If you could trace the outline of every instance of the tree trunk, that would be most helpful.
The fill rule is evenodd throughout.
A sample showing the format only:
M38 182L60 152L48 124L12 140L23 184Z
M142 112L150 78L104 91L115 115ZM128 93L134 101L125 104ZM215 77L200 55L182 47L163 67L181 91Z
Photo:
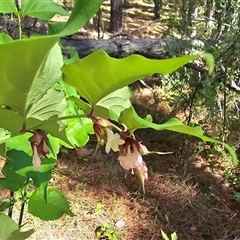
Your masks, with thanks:
M123 13L122 11L123 7L122 0L111 0L111 4L110 21L110 29L108 29L112 32L120 32L122 28L122 17Z
M160 19L160 11L162 7L162 0L153 0L154 2L154 11L155 19Z
M128 8L130 5L129 0L123 0L124 4L124 8Z
M207 19L205 26L205 27L207 30L208 36L212 36L212 29L213 29L215 24L214 21L213 17L214 13L214 9L215 5L214 1L210 0L207 0L206 7L205 15Z

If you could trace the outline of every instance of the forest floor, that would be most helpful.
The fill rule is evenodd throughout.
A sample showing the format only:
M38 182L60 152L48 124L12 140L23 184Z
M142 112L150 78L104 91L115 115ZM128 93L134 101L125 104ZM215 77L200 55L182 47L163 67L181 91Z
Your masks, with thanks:
M161 229L170 236L176 230L179 240L233 240L240 236L240 203L236 198L236 192L240 191L230 182L226 180L227 167L230 157L219 146L218 153L214 147L201 144L196 139L169 132L155 132L151 130L141 130L136 133L137 139L147 146L149 150L172 152L174 153L166 155L151 155L144 157L149 170L149 179L145 185L146 193L143 194L141 183L136 176L125 172L120 166L117 160L117 155L113 153L107 154L101 149L93 156L97 140L92 135L88 145L76 150L70 150L66 153L60 153L58 162L53 170L53 176L50 187L59 188L66 196L70 203L74 217L65 216L55 221L43 221L26 213L23 220L25 224L24 229L34 228L36 232L28 239L33 240L96 240L96 231L112 234L112 238L103 237L98 239L147 240L161 240ZM183 120L180 113L178 113L164 101L155 104L151 90L144 88L135 88L133 95L133 101L139 114L143 116L150 112L154 112L156 122L161 123L172 117L177 117ZM153 16L153 5L142 3L126 10L124 24L136 23L140 26L147 25ZM155 25L146 32L142 31L143 37L160 37L163 32L156 30L161 27ZM0 200L8 196L9 192L0 188ZM205 153L204 149L213 150L213 154ZM19 212L20 206L16 205L14 211ZM0 170L4 163L3 158L0 162ZM138 12L144 12L140 18ZM114 233L119 238L113 238ZM13 216L17 221L17 215Z

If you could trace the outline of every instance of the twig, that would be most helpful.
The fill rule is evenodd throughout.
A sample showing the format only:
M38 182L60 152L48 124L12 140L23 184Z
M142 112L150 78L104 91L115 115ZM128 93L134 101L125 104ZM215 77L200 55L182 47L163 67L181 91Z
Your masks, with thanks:
M15 191L10 191L10 205L8 211L8 215L11 219L12 217L13 207L15 203L14 192Z
M25 204L27 200L27 195L29 184L29 180L28 180L24 188L22 195L22 201L20 213L19 220L18 224L19 228L21 227L24 213Z

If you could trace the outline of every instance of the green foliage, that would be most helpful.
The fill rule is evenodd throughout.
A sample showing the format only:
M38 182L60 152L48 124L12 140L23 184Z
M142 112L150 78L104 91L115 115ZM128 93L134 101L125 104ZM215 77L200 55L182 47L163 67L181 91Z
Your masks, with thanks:
M64 195L56 189L52 189L48 188L46 194L47 198L45 199L41 191L42 190L36 190L29 199L28 206L28 212L35 216L36 216L43 220L55 220L59 218L64 214L69 214L67 215L73 216L73 214L70 210L69 208L69 204Z
M9 117L8 119L16 118L23 121L12 121L9 125L5 118L1 118L0 123L2 127L12 132L19 130L19 125L28 127L28 119L45 120L55 115L59 114L56 110L55 102L53 97L53 103L49 102L44 107L43 97L49 97L44 100L50 100L53 96L57 97L60 93L53 90L49 90L52 85L60 78L60 69L63 63L62 60L61 50L57 44L58 38L54 37L46 37L44 38L40 38L21 40L0 45L0 62L2 67L0 71L2 84L2 87L0 91L0 102L7 106L11 107L13 110L0 109L2 115L8 111ZM53 107L46 112L46 108L51 106ZM15 67L15 71L12 71L13 64ZM4 57L8 54L8 58ZM63 104L63 111L65 106ZM19 114L17 116L15 111Z
M129 150L135 149L130 154L141 159L141 155L148 154L148 150L134 138L133 132L138 129L151 128L158 131L167 130L195 136L206 142L221 144L231 153L234 164L238 164L236 154L230 146L222 142L203 135L201 128L187 126L176 119L171 119L163 124L152 123L148 115L144 120L137 115L130 101L131 95L128 85L145 76L149 76L154 73L169 74L190 61L200 58L199 54L161 60L151 60L138 55L133 55L120 60L109 57L104 51L98 51L80 60L75 51L70 51L72 59L64 61L59 43L60 37L73 34L87 22L102 4L103 0L76 0L70 16L66 23L49 23L49 31L51 36L37 36L13 41L8 35L0 33L0 73L1 77L0 100L0 155L6 156L6 161L2 171L5 177L0 182L1 187L7 188L13 192L20 191L22 195L22 205L28 200L28 212L44 220L55 220L66 214L73 216L67 200L61 192L48 186L61 144L67 147L75 147L84 146L89 140L89 134L95 133L98 139L98 145L106 145L106 149L120 152L119 146L123 146L121 152L128 152L122 156L123 162L128 159ZM45 20L52 18L54 14L67 15L68 13L52 1L22 0L22 9L18 12L12 0L0 2L0 13L16 13L19 25L22 16L26 15ZM26 239L33 231L21 233L18 226L7 217L1 213L0 218L0 236L4 239ZM120 233L115 231L110 225L104 224L97 233L98 238L103 236L109 239L118 239ZM147 172L146 164L142 161L141 168L135 169L140 177L143 185ZM212 74L214 62L211 55L205 53L204 57L209 66L209 73ZM13 202L9 201L0 205L2 211L11 206ZM28 193L28 188L32 183L35 187L33 192ZM171 235L172 240L177 240L176 233ZM7 227L2 230L2 221ZM117 122L117 127L111 120ZM125 169L129 171L127 163Z
M117 231L114 230L112 226L106 223L101 227L97 228L96 232L95 230L96 236L97 239L101 239L105 238L111 240L118 240L121 234L121 232Z
M0 12L5 14L6 13L15 13L17 12L17 8L13 1L11 0L7 0L3 1L0 1Z
M62 8L56 3L51 0L46 0L42 1L36 0L21 0L21 5L22 9L21 14L33 17L44 20L48 20L50 19L56 14L63 16L67 16L70 14Z
M234 197L235 197L236 200L239 204L240 202L240 192L236 192Z
M151 128L159 131L163 130L167 130L186 134L197 137L201 139L206 142L210 142L214 143L223 144L225 148L229 151L232 156L232 160L234 165L237 165L238 161L237 156L235 152L228 144L203 135L202 129L199 127L193 127L187 126L182 123L177 119L171 119L165 123L163 124L156 124L149 121L145 119L143 119L138 116L133 108L129 108L122 112L119 121L128 127L129 130L134 131L137 129L146 128Z
M0 231L1 240L17 240L15 239L22 240L26 239L35 231L32 229L25 232L20 232L18 225L9 217L2 213L0 213L0 222L1 226Z
M2 212L9 208L10 206L10 202L3 201L0 205L0 212Z
M192 60L199 58L199 55L187 56L172 59L160 60L151 60L138 55L132 55L129 57L122 59L115 59L110 57L103 51L97 51L82 59L80 59L71 64L65 65L62 69L64 76L64 80L69 84L75 87L80 95L87 100L90 104L94 106L104 97L111 93L132 83L142 77L151 75L156 72L163 74L171 73L181 66ZM128 67L134 65L134 67L130 68Z
M177 240L178 238L176 232L172 233L171 235L171 239L169 239L169 238L165 232L161 229L161 234L164 240Z
M61 37L70 35L76 32L94 15L97 11L103 2L105 0L75 0L75 4L71 14L67 22L65 23L60 22L58 23L50 23L48 24L49 28L49 32L50 34L54 34Z
M9 35L2 33L0 33L0 44L10 42L14 41L13 40Z

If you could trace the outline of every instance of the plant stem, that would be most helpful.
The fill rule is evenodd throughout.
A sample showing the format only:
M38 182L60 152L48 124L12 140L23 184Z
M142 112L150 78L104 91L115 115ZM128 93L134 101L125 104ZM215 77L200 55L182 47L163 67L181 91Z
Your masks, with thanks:
M29 180L28 180L24 188L22 195L22 201L20 213L18 225L19 227L20 228L22 224L23 217L25 205L27 198L27 194L29 186Z
M123 130L111 122L112 127L116 129L117 131L122 132Z
M13 208L15 202L14 195L14 191L10 191L10 205L8 211L8 215L11 219L12 218L12 214Z
M22 35L21 22L21 18L20 14L17 14L18 22L19 38L20 39L22 39Z

